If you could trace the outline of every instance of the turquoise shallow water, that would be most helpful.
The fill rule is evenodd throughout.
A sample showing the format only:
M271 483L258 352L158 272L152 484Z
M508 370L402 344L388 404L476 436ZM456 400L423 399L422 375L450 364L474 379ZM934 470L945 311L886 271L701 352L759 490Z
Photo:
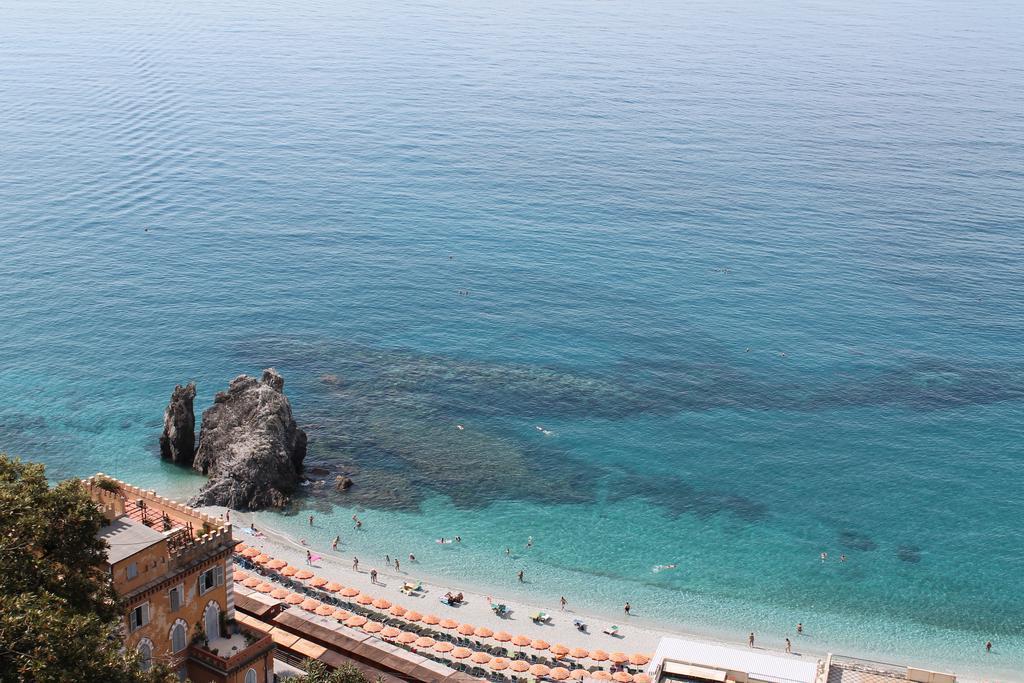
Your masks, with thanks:
M252 4L12 2L0 12L0 449L45 462L54 478L103 471L183 495L201 482L155 456L163 408L174 383L196 379L202 406L236 374L275 365L311 438L310 466L356 472L357 487L343 498L315 486L301 504L318 514L317 541L343 531L347 548L364 556L416 552L426 571L513 594L568 598L612 612L627 598L648 618L739 640L752 628L770 645L802 620L815 647L1020 681L1024 665L1024 475L1022 471L1024 185L1024 30L1016 3L644 3L525 2L502 7L456 2ZM431 538L459 533L463 547L438 547ZM365 533L347 531L354 508L368 521ZM276 521L299 530L305 513ZM655 574L650 567L671 561L681 568ZM520 566L532 583L514 584Z

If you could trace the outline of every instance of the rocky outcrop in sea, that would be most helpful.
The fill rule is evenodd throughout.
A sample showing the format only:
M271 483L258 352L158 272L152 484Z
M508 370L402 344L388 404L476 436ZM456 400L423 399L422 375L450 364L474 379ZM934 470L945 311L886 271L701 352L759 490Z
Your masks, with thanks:
M195 455L195 420L193 402L196 395L196 383L190 383L184 386L177 385L174 389L169 403L164 415L164 428L159 441L161 457L180 465L191 466Z
M243 374L233 380L226 391L216 394L214 405L203 412L199 445L193 463L194 468L209 476L209 481L189 503L194 506L222 505L241 510L252 510L270 507L279 508L288 504L300 481L303 460L306 454L307 434L296 425L290 404L283 392L284 380L274 369L266 369L258 380Z

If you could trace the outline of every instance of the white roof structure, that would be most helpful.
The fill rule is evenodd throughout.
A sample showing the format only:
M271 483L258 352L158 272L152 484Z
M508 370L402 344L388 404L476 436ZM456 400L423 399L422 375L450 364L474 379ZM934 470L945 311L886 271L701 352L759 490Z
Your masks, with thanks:
M660 642L654 656L647 669L649 674L674 673L684 676L709 680L725 681L727 672L745 672L750 679L770 683L815 683L819 660L808 656L770 654L755 648L736 648L703 642L673 638L663 638Z

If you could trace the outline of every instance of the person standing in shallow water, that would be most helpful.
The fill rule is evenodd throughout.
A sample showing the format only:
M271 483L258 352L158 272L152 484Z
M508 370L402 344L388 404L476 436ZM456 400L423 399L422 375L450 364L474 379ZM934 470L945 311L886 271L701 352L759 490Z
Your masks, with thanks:
M560 603L561 609L564 612L567 605L567 601L565 597L563 595L560 599Z
M985 647L987 653L990 653L992 649L992 645L993 646L991 641L987 641Z
M626 616L629 616L631 611L631 604L627 601L624 606L624 612Z
M518 573L518 579L520 583L524 583L524 570L520 569Z
M313 515L310 515L309 518L309 525L313 527L314 519Z
M802 635L803 633L803 627L802 622L797 624L796 631L798 635Z
M751 632L748 637L748 647L754 648L755 639L755 636L753 632Z
M785 651L788 655L792 653L791 646L791 642L789 638L785 638Z

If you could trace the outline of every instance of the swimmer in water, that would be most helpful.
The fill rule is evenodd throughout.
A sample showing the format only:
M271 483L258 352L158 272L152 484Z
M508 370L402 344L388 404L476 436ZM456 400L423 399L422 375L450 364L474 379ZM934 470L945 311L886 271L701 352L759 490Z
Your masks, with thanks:
M460 424L457 424L456 427L459 431L464 430L464 426Z

